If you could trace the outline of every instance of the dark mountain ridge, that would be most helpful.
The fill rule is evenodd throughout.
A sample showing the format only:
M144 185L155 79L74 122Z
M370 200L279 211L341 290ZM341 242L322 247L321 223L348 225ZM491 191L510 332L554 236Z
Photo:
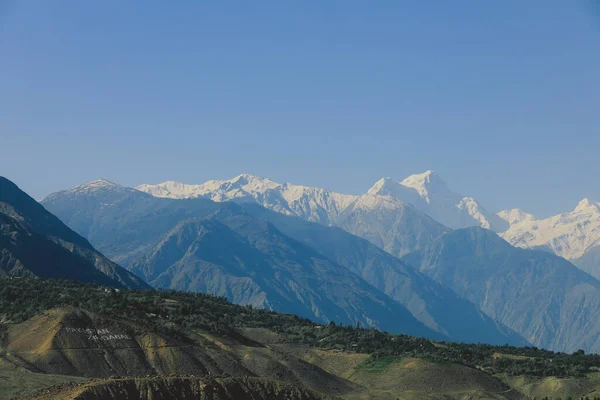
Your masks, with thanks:
M6 178L0 176L0 275L28 276L44 278L70 279L116 287L147 288L147 284L139 278L98 253L88 241L69 228L37 202Z

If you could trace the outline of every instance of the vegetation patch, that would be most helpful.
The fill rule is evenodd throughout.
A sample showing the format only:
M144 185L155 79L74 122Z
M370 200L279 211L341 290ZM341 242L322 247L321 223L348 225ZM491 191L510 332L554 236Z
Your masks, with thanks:
M115 290L98 286L69 281L31 279L27 278L2 278L0 282L0 320L16 323L22 322L49 309L60 307L75 307L113 318L134 322L147 331L159 333L185 341L189 331L211 334L223 338L231 338L251 346L253 342L241 333L248 328L267 329L276 333L284 342L305 345L313 348L334 349L349 353L373 354L374 360L383 359L376 364L384 366L388 357L413 357L436 363L451 363L482 369L491 374L524 375L533 376L580 377L600 367L600 354L586 354L581 350L571 354L550 351L532 347L494 346L490 345L441 342L404 335L395 335L373 329L358 328L354 326L343 326L334 322L324 325L290 314L284 314L231 304L225 298L197 293L151 290ZM0 338L4 328L0 326Z
M401 362L403 358L399 356L386 356L380 357L372 356L371 358L366 360L359 364L356 368L358 370L376 373L385 371L392 364Z

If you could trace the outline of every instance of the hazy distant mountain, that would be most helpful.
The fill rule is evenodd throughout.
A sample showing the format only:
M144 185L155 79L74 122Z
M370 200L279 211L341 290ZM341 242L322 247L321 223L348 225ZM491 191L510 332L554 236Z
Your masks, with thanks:
M276 183L268 179L245 174L230 180L220 181L209 181L201 185L188 185L176 182L167 182L156 185L142 185L135 188L157 197L178 198L208 198L218 202L230 200L240 203L257 203L267 208L283 214L296 216L312 222L337 226L366 239L396 256L417 250L429 244L448 229L444 225L452 227L479 226L496 229L508 227L507 223L497 216L486 211L472 198L464 198L450 191L444 182L432 171L423 174L413 175L400 182L386 178L379 181L363 196L345 195L318 188Z
M134 189L121 186L106 180L101 179L77 186L71 189L52 194L42 201L43 205L57 215L70 227L80 234L84 236L107 256L123 265L127 264L134 258L149 251L148 247L181 221L187 218L208 216L224 206L208 200L193 201L189 200L175 202L170 199L157 198ZM151 220L145 217L150 213L153 215Z
M136 189L149 193L156 197L179 198L205 197L215 201L234 200L240 202L254 201L269 209L285 214L298 216L312 222L317 222L327 225L333 225L335 220L358 196L342 194L319 188L276 183L268 179L244 174L230 180L212 180L200 185L191 185L170 181L155 185L140 185ZM385 177L378 182L365 194L390 196L402 202L411 204L440 223L451 228L460 228L470 226L480 226L498 231L502 231L508 228L508 224L496 215L488 212L473 198L461 196L451 191L440 177L431 170L421 174L412 175L400 182Z
M491 317L507 325L535 345L562 351L574 351L580 348L589 351L600 352L600 282L562 258L545 252L515 248L491 231L479 228L469 228L446 233L426 250L408 255L404 259L413 265L418 265L421 271L475 304Z
M594 202L586 198L582 200L572 212L565 213L544 219L538 220L520 210L509 210L498 214L506 217L510 213L517 218L512 218L510 228L500 235L514 246L526 248L537 248L544 249L571 261L584 270L598 278L600 278L600 241L600 203ZM525 217L517 217L523 214Z
M29 276L45 278L67 279L118 287L141 288L148 287L141 279L115 264L96 251L89 242L70 229L41 205L21 190L13 183L4 177L0 177L0 276Z
M359 322L364 326L376 326L389 331L418 333L427 336L439 336L420 323L402 306L376 290L357 276L324 257L313 249L286 236L270 224L245 215L230 215L226 213L218 213L209 218L184 220L164 235L149 254L133 261L129 266L131 270L143 276L156 287L210 293L225 296L240 304L251 304L256 307L278 310L324 321L337 321L346 324Z
M179 200L159 198L105 181L96 181L48 197L44 204L82 232L88 232L90 240L107 254L142 276L156 287L198 291L225 296L236 302L293 313L323 321L333 320L345 324L359 322L364 326L375 326L389 331L410 333L432 337L448 337L427 327L419 321L401 304L393 300L344 267L327 258L312 248L285 235L271 224L247 215L239 206L230 202L217 203L203 198Z
M522 342L522 338L508 328L490 318L478 309L474 304L459 297L450 289L425 276L412 267L366 240L362 239L336 227L328 227L305 221L299 218L283 215L254 204L248 204L244 206L245 211L259 219L272 223L282 232L312 247L329 259L347 268L390 297L404 305L412 314L429 327L445 334L454 340L468 342L478 342L503 344Z
M297 216L313 222L329 225L332 221L356 196L340 194L325 189L288 184L280 184L268 179L246 174L242 174L230 180L212 180L200 185L189 185L171 181L156 185L140 185L135 189L152 194L156 197L175 198L179 199L203 197L219 202L233 200L240 202L257 202L265 207L284 214Z
M536 218L531 214L525 212L519 209L510 209L501 211L497 214L500 218L504 219L510 226L520 223L524 221L534 221Z
M426 171L425 173L412 175L401 181L395 181L390 178L382 178L366 193L374 195L387 195L411 204L440 223L453 229L474 226L479 226L497 231L504 231L509 225L496 215L487 211L474 199L470 197L464 197L450 190L446 183L433 171Z
M423 213L413 206L388 195L365 194L356 199L334 220L334 224L351 233L367 240L395 256L400 256L424 248L432 243L440 236L450 230Z

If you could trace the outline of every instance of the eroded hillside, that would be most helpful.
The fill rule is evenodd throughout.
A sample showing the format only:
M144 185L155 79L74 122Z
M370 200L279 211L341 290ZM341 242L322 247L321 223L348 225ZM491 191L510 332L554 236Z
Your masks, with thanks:
M271 398L424 399L525 399L524 391L537 394L543 390L531 385L531 379L577 379L594 389L594 369L600 367L600 357L581 353L571 355L530 348L449 343L336 324L321 325L296 316L234 305L221 298L199 294L167 291L122 291L72 282L26 279L2 279L0 283L0 375L12 374L13 387L0 391L0 397L8 398L12 395L34 395L26 391L59 383L63 386L43 390L31 398L69 398L76 399L109 398L120 393L125 398L172 398L176 393L194 398ZM97 379L88 383L64 386L64 383L81 377ZM30 387L28 383L40 377L49 377L46 381ZM13 386L19 373L24 378L22 387ZM519 377L530 377L527 385Z

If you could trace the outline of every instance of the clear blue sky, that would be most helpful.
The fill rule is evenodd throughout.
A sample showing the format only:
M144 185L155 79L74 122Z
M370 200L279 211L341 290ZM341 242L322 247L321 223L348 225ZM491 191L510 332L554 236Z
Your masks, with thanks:
M517 206L541 216L572 209L584 195L600 201L600 14L591 1L560 0L446 1L49 1L45 2L0 0L0 172L36 197L102 176L125 186L173 180L196 183L250 172L280 181L319 186L347 193L364 193L380 176L402 177L429 169L435 170L458 192L476 197L491 211Z

